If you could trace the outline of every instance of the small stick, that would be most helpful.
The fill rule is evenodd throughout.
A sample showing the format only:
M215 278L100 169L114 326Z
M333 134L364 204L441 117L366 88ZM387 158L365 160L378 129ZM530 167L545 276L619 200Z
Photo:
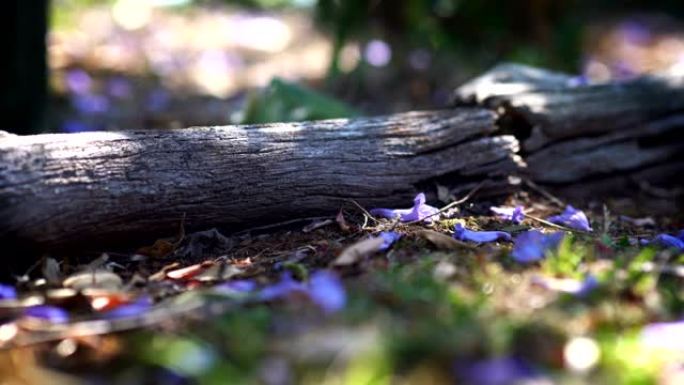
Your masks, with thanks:
M578 233L588 235L595 235L592 233L567 227L559 225L537 217L529 215L530 214L522 213L525 217L533 220L543 224L547 226L556 228L561 230Z
M562 200L561 200L547 191L547 190L541 187L532 181L528 179L524 179L526 185L538 193L550 200L554 203L564 208L565 204Z

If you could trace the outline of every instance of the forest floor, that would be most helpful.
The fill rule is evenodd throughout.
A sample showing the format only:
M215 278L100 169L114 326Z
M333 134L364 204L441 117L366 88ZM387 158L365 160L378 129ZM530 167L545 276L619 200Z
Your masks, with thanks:
M42 383L305 384L679 384L684 380L684 324L680 319L684 309L684 266L682 218L629 217L595 204L584 223L582 211L567 211L564 202L536 188L513 195L504 206L524 208L512 216L492 213L489 202L478 199L477 192L460 200L441 193L446 209L434 215L430 206L418 205L419 218L407 212L380 212L348 202L335 217L308 219L273 228L254 229L226 237L216 230L187 234L183 231L133 252L111 253L90 261L45 259L15 285L3 287L0 314L5 323L0 326L0 372L7 376L2 383ZM405 215L394 219L379 216Z

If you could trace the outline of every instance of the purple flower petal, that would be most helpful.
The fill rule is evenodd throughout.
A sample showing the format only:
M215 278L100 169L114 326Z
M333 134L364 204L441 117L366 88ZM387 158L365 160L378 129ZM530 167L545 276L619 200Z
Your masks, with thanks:
M523 206L517 206L515 207L490 207L490 210L497 214L501 218L505 220L511 221L519 225L524 219Z
M593 231L590 225L587 217L583 211L575 209L572 205L568 205L564 211L559 215L553 216L548 218L547 220L553 223L563 225L575 229L586 231Z
M680 238L682 234L681 232L678 237L673 236L668 234L660 234L655 237L652 241L648 241L644 240L641 241L642 245L649 245L653 244L655 245L659 245L666 248L670 248L677 249L680 251L684 251L684 240Z
M65 78L66 85L69 91L76 94L82 94L87 93L90 89L92 82L90 75L86 72L80 69L75 69L66 71Z
M110 104L108 99L104 96L91 94L79 94L74 96L72 100L72 104L75 109L84 114L89 115L102 113L108 110Z
M16 290L14 286L2 284L0 284L0 300L7 299L16 299L17 295Z
M260 300L268 301L284 297L289 295L294 292L306 292L306 287L300 282L294 280L289 272L282 274L280 281L274 284L265 287L261 289L258 296Z
M392 245L393 244L401 238L401 234L398 233L393 231L384 231L379 234L379 235L383 240L383 244L380 246L379 251L383 251L389 249Z
M470 241L480 243L492 242L497 240L510 241L512 240L511 235L505 232L501 231L475 231L469 230L465 228L459 222L455 225L453 237L456 239L463 241Z
M256 284L253 280L249 279L244 279L240 280L236 280L228 282L218 286L218 288L224 288L239 292L251 292L256 288Z
M460 363L456 365L456 373L458 377L463 379L465 383L469 384L486 385L506 385L518 383L541 376L531 366L521 359L513 357L502 357L468 363Z
M60 308L52 306L44 305L40 305L38 306L33 306L26 309L23 314L28 317L37 318L54 323L63 323L68 322L69 318L68 313L64 310Z
M676 322L666 322L649 324L641 331L641 341L648 346L676 350L684 352L684 319Z
M103 313L103 317L109 319L117 319L135 317L149 311L152 305L152 302L149 297L145 296L140 298L134 302L126 304L121 305L107 312Z
M426 204L426 198L424 193L419 193L414 199L414 206L410 209L394 209L378 208L370 210L371 215L392 219L399 217L402 222L407 222L421 220L431 221L436 219L439 209Z
M122 99L130 96L132 92L132 89L130 81L122 77L116 77L111 79L107 83L107 90L108 94L114 97Z
M547 251L557 247L564 236L564 233L560 232L549 234L545 234L535 230L531 230L517 236L515 240L515 245L511 254L514 260L522 263L526 263L538 261L544 258Z
M321 270L312 274L309 283L309 288L308 293L312 301L318 305L324 312L329 313L335 312L340 310L346 305L346 293L343 284L337 275L329 271Z

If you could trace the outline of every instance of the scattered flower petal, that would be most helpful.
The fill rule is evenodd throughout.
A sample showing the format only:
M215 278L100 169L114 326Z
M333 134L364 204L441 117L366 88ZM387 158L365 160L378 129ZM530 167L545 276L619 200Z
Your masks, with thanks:
M465 248L468 249L474 249L475 247L469 244L457 240L452 237L436 231L427 229L425 230L421 230L415 233L418 235L432 243L433 245L439 249L446 250L461 250Z
M457 223L454 229L454 233L453 237L458 240L465 241L470 241L480 243L492 242L497 240L510 241L512 240L511 235L505 232L501 231L476 231L465 229L461 223Z
M566 226L570 228L586 231L593 231L590 225L587 217L583 211L575 209L572 205L568 205L564 211L559 215L553 216L548 218L548 221L557 224Z
M641 333L641 341L646 345L651 347L675 350L684 352L684 319L676 322L669 322L653 323L645 326Z
M258 296L261 300L268 301L284 297L296 292L306 292L306 286L300 282L294 280L288 271L281 276L281 280L274 284L265 287L261 289Z
M384 231L379 234L379 236L382 240L383 238L383 242L379 249L381 251L383 251L388 249L397 241L401 238L401 234L398 233L393 231Z
M308 292L311 300L323 309L324 312L329 313L335 312L340 310L346 305L346 293L343 284L337 275L329 271L321 270L312 274L309 283L309 288Z
M7 299L16 299L17 297L16 289L12 286L10 285L0 284L0 300Z
M432 221L432 220L436 219L439 209L426 204L426 198L424 193L419 193L414 199L414 206L410 209L395 209L377 208L370 211L371 215L392 219L399 217L402 222L408 222L420 220Z
M33 306L26 309L23 314L28 317L41 319L47 321L54 323L63 323L68 322L69 318L68 313L64 310L60 308L52 306L44 305L40 305L36 306Z
M680 251L684 251L684 234L680 233L679 236L675 236L667 234L661 234L657 235L654 239L650 241L644 240L641 241L642 245L649 245L653 244L655 245L659 245L666 248L672 248L677 249Z
M129 318L138 316L149 311L152 305L152 302L149 297L145 296L140 298L134 302L120 305L113 309L102 314L106 319L114 319Z
M219 288L223 288L238 292L250 292L256 289L256 284L253 280L247 279L240 280L236 280L228 282L218 286Z
M501 218L505 220L511 221L519 225L524 219L523 206L517 206L515 207L491 207L490 210L497 214Z
M544 258L546 252L551 249L556 248L564 237L564 233L560 232L549 234L545 234L536 230L531 230L517 236L515 240L515 245L511 254L514 260L522 263L526 263L538 261Z
M501 357L476 362L468 364L457 364L456 368L458 376L464 380L467 384L490 385L505 385L519 383L541 376L531 366L521 359L513 357Z

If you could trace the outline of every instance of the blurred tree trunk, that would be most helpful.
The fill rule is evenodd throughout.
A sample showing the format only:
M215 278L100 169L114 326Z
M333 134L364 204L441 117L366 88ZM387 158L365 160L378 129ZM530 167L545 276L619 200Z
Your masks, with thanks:
M48 0L7 0L2 3L2 12L0 12L0 23L5 30L0 35L0 48L2 52L2 60L0 60L0 129L17 134L37 133L44 130L45 124L46 90L47 86L46 51L47 16Z

